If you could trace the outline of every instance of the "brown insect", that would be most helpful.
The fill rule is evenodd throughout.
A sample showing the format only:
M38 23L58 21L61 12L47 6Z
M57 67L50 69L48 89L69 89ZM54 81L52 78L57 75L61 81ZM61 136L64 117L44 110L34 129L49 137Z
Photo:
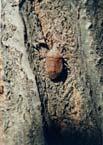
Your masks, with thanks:
M54 47L55 48L52 48L46 55L45 64L45 68L47 75L48 73L49 78L53 80L57 78L61 73L63 69L63 57L61 53L58 49Z
M64 56L63 55L57 47L53 47L52 49L47 52L42 53L41 55L44 57L45 57L45 68L44 66L47 75L48 75L51 80L54 80L58 78L62 72L64 68L64 60L63 62Z

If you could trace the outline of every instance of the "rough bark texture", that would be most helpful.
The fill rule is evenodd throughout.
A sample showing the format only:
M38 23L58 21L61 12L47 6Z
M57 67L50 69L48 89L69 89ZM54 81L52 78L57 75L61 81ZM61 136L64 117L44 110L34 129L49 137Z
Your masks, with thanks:
M13 6L14 2L11 0L7 1L2 1L2 30L3 28L2 35L2 50L3 64L4 74L3 78L5 85L5 95L6 97L5 102L5 106L1 108L2 110L3 118L2 118L5 137L5 144L8 145L29 145L34 144L36 145L43 144L42 122L39 96L35 80L35 76L33 74L28 61L28 58L24 44L24 27L22 21L22 20L19 14L19 10L18 6L14 7Z
M5 145L43 145L41 144L53 145L103 145L103 0L60 0L20 0L18 7L10 0L6 1L2 0L2 35L1 42L2 46L3 68L4 72L3 79L5 86L5 98L3 104L5 105L0 105L0 109L2 116L1 120L3 123L3 127L0 121L0 127L5 129L0 132L0 134L5 135ZM45 63L40 54L51 49L56 44L60 50L69 57L64 60L64 68L60 77L55 81L51 81L46 74L45 69ZM4 141L3 137L1 141Z

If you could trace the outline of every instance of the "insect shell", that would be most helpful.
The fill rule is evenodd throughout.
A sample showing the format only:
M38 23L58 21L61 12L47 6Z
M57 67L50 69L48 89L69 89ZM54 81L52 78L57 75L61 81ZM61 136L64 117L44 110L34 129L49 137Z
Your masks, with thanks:
M46 55L45 64L45 68L46 72L51 80L53 80L57 79L57 78L61 73L63 70L63 57L59 50L58 49L54 47L54 48L51 49Z

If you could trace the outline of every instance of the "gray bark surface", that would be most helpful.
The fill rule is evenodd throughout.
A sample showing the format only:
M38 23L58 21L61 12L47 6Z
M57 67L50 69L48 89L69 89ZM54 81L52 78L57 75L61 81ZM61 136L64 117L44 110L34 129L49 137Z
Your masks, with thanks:
M33 144L37 145L41 144L43 145L43 134L42 125L41 110L40 112L41 105L38 92L37 87L35 80L35 76L33 74L28 61L28 56L26 52L26 49L24 45L24 28L21 17L20 18L19 11L19 7L17 6L13 6L15 1L9 0L6 1L2 1L2 29L3 29L2 33L1 40L3 63L4 74L3 78L5 85L5 94L6 98L1 108L3 121L3 126L5 137L5 145L29 145ZM2 145L1 142L0 145Z
M4 76L3 78L5 86L5 96L6 98L0 110L1 110L3 116L2 119L5 137L6 139L6 145L43 145L41 144L53 145L103 145L103 0L63 0L21 0L18 6L9 0L10 1L2 1L2 36L1 38ZM53 45L57 45L58 49L68 56L64 61L64 66L63 71L56 81L51 80L46 73L45 68L45 58L41 58L41 54L52 49Z

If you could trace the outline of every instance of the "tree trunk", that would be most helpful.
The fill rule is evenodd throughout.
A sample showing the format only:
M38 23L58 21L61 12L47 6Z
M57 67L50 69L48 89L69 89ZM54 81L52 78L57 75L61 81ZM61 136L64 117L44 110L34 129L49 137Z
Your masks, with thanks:
M1 117L0 126L1 129L0 134L0 145L45 145L43 144L52 145L103 145L103 71L103 0L63 0L20 0L19 5L15 2L11 0L6 1L2 0L2 34L1 41L2 63L1 69L4 72L1 78L1 90L4 88L4 92L1 91L0 104ZM45 70L45 58L42 58L43 53L50 50L55 46L67 56L66 60L63 56L63 69L59 77L54 81L50 79Z

